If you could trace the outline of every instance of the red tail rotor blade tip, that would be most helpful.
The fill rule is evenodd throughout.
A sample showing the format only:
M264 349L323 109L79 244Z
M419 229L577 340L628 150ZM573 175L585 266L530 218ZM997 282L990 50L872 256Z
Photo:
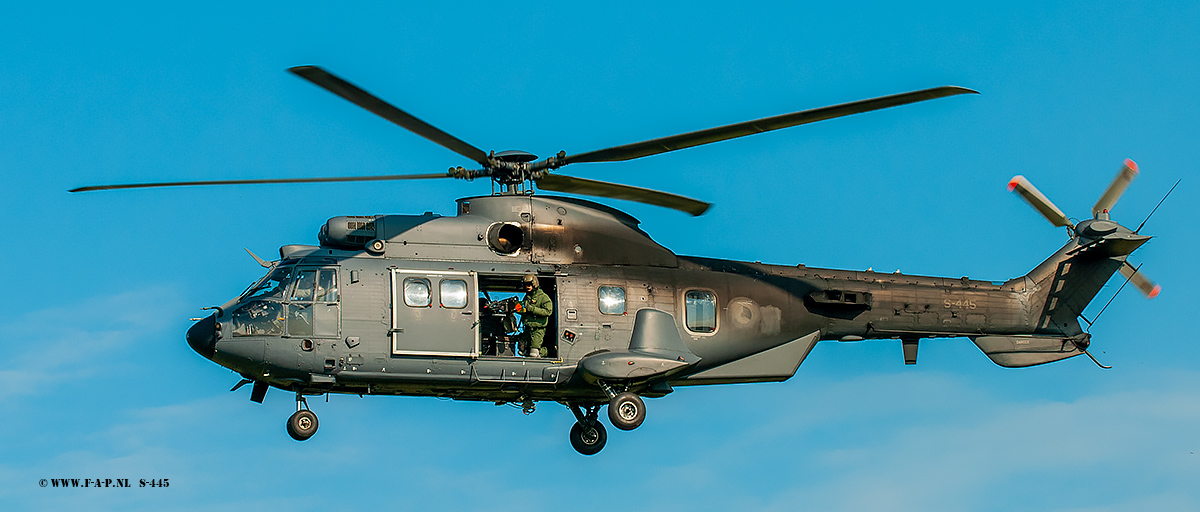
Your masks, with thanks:
M1008 191L1014 191L1018 184L1020 180L1023 176L1019 175L1014 177L1008 182L1007 187Z
M1140 171L1139 170L1138 166L1135 162L1130 159L1125 159L1124 164L1126 166L1136 173Z
M1161 286L1159 285L1155 285L1154 287L1147 296L1148 299L1152 299L1158 296L1161 290Z

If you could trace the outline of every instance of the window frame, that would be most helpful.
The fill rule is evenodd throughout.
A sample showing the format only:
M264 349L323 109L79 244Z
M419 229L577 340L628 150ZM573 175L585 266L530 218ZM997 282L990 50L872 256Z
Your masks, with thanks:
M293 263L286 265L278 265L274 267L264 276L258 280L249 287L238 297L238 302L247 303L254 300L271 300L281 302L285 302L294 286L294 277L292 274L296 269L296 265ZM282 286L278 286L269 291L279 290L279 296L255 295L252 293L260 291L260 288L265 288L266 283L278 272L285 274L279 282L285 282Z
M339 269L332 267L322 267L318 269L318 276L314 288L313 303L335 304L334 303L340 304L341 292L339 280ZM326 274L330 275L332 279L332 286L324 290L324 296L319 298L318 294L320 293L322 283L320 278ZM332 298L329 297L332 290Z
M314 302L317 283L319 279L321 269L317 267L302 268L304 269L297 268L294 275L288 276L293 280L288 291L285 295L284 300L289 303L293 302L310 304ZM301 289L301 276L308 271L313 274L311 285L308 289L310 294L308 298L298 298L297 294Z
M598 310L602 315L611 316L619 316L626 315L628 311L628 293L624 286L618 285L601 284L597 288L597 302ZM601 293L604 288L621 290L621 312L611 313L605 311Z
M231 336L235 338L256 337L282 337L287 336L287 303L281 300L273 300L255 299L255 300L239 304L237 308L233 309L230 314ZM268 325L272 323L270 319L264 316L268 313L281 316L276 316L276 321L280 322L277 332L269 331L262 331L243 334L238 331L239 324L250 325ZM253 323L242 319L240 315L249 315L248 309L253 308L257 303L262 303L261 310L262 321Z
M433 288L430 279L426 277L411 276L403 279L401 283L401 292L405 305L412 308L432 308ZM416 305L409 302L408 288L409 282L423 282L426 287L427 295L426 304Z
M470 285L465 279L456 277L447 277L439 279L438 296L439 307L447 309L465 309L470 306ZM457 281L462 283L464 295L462 306L447 306L444 299L445 295L443 285L449 281Z
M686 330L693 336L710 336L714 335L719 331L721 323L718 295L714 290L705 288L688 288L683 291L682 295L683 317L683 323ZM688 295L694 292L700 292L709 294L712 298L713 310L713 327L711 331L695 331L690 323L690 318L688 314Z

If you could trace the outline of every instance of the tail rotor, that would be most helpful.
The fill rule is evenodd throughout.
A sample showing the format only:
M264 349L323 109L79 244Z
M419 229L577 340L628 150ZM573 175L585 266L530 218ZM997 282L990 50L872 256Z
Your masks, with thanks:
M1130 159L1125 159L1122 169L1118 173L1114 180L1101 196L1093 207L1093 218L1097 219L1108 220L1109 216L1109 210L1115 205L1130 183L1139 172L1137 164Z
M1068 228L1071 232L1071 236L1088 240L1081 245L1080 251L1107 243L1111 246L1122 246L1124 241L1139 236L1136 231L1132 231L1109 219L1110 210L1119 200L1129 185L1139 172L1137 163L1127 158L1117 175L1092 208L1092 218L1077 224L1073 222L1026 178L1019 175L1012 178L1008 185L1009 190L1016 192L1054 226ZM1161 287L1150 280L1128 261L1124 261L1119 271L1148 298L1154 298L1161 292ZM1128 255L1127 251L1115 256Z
M1008 185L1008 190L1016 192L1045 217L1052 224L1057 227L1066 227L1072 230L1076 227L1057 206L1056 206L1029 181L1022 174L1012 177Z
M1149 299L1157 297L1161 291L1161 286L1154 283L1147 278L1140 272L1138 268L1126 261L1120 269L1120 273L1124 276Z

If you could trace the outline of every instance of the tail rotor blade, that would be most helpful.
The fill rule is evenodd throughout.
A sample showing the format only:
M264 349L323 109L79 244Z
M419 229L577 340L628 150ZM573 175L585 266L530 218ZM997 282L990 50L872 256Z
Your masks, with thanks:
M1012 178L1007 186L1010 191L1014 191L1021 195L1028 203L1036 209L1049 221L1056 227L1063 227L1074 228L1074 224L1068 219L1062 211L1058 208L1023 176L1019 175Z
M1149 299L1157 297L1161 290L1161 286L1154 283L1147 278L1140 272L1138 268L1134 267L1126 261L1120 269L1121 274L1128 278L1131 283L1135 286Z
M1093 216L1098 219L1102 218L1107 219L1107 215L1109 211L1115 205L1130 183L1139 173L1137 164L1130 159L1126 159L1122 168L1114 180L1107 189L1101 196L1093 208Z

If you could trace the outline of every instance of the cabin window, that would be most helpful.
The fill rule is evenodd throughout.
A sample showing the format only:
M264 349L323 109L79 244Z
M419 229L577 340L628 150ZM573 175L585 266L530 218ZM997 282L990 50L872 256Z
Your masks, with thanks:
M685 295L685 319L687 328L692 332L703 333L713 333L716 329L716 298L714 293L701 290L690 290Z
M404 298L406 305L413 307L427 307L431 305L431 288L430 283L427 279L421 278L409 278L404 281L403 287L404 293Z
M442 307L459 309L466 307L468 301L467 284L465 281L458 279L445 279L440 282L440 303Z
M599 308L600 312L607 315L620 315L625 313L626 309L626 300L625 291L622 287L608 286L600 286L598 290Z

